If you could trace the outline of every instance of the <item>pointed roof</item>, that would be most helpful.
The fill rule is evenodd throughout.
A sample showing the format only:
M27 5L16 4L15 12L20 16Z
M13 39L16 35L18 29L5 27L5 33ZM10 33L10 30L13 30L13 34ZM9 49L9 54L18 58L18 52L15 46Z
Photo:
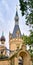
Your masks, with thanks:
M16 16L18 16L18 8L17 10L18 6L17 4L16 7Z
M4 32L2 32L1 41L5 41Z
M15 25L13 32L13 36L14 38L17 37L17 33L19 30L19 37L21 37L21 33L20 30L19 25Z
M20 38L21 36L21 34L19 26L19 22L18 11L16 10L15 22L15 25L12 36L15 37L19 36Z

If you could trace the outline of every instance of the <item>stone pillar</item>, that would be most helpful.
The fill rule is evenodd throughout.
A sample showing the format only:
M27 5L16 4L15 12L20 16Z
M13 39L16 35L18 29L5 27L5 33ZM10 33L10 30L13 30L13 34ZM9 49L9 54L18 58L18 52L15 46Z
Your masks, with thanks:
M18 65L18 58L16 56L14 60L15 64L13 65Z

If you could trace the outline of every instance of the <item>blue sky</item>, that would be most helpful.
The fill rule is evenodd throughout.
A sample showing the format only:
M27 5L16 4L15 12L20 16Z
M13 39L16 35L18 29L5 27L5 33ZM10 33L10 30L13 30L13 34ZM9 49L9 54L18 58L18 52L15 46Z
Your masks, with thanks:
M19 19L19 24L22 35L24 32L25 35L29 35L29 26L28 28L25 24L25 17L22 17L21 12L19 9L20 9L19 5L19 1L17 0L0 0L0 38L2 34L2 31L4 31L4 33L6 40L6 44L10 41L8 41L9 37L8 38L9 34L9 30L12 34L14 27L15 23L14 19L16 11L16 5L18 5L18 9ZM6 46L7 46L8 45L6 45Z

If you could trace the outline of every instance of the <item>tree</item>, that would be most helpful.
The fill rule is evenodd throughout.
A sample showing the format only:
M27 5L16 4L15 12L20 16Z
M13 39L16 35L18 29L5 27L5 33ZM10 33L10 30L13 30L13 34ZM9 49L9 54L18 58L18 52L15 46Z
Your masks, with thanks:
M32 45L33 43L33 31L31 29L30 31L30 39Z
M22 15L22 16L26 15L26 24L32 27L33 29L33 0L19 0L20 4L20 8Z
M29 51L31 56L33 56L33 50L31 48L33 45L33 0L19 0L20 4L20 8L22 16L26 15L25 16L26 20L26 25L29 25L31 28L29 37L24 35L22 37L25 42L25 43L29 45Z
M28 50L30 53L31 57L33 57L33 48L32 50L33 42L33 38L31 38L33 35L33 34L31 30L32 35L31 33L30 36L27 36L23 34L22 39L24 40L25 44L29 46L29 50ZM31 39L32 39L32 40L31 41Z
M27 46L28 43L30 46L30 37L23 34L22 38Z
M23 34L22 38L27 46L27 44L30 45L31 43L31 41L30 36L27 36Z
M25 16L26 20L26 25L30 26L31 30L30 32L30 36L27 38L30 43L28 44L32 44L33 42L33 0L19 0L20 4L20 8L22 16L26 15ZM26 37L25 36L25 38L26 38Z

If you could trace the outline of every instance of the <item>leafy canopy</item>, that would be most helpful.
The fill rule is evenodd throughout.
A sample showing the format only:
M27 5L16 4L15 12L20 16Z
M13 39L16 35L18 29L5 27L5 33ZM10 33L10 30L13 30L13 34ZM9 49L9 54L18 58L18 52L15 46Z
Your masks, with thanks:
M33 28L33 0L19 0L20 4L20 8L22 16L26 15L26 24L32 26Z

